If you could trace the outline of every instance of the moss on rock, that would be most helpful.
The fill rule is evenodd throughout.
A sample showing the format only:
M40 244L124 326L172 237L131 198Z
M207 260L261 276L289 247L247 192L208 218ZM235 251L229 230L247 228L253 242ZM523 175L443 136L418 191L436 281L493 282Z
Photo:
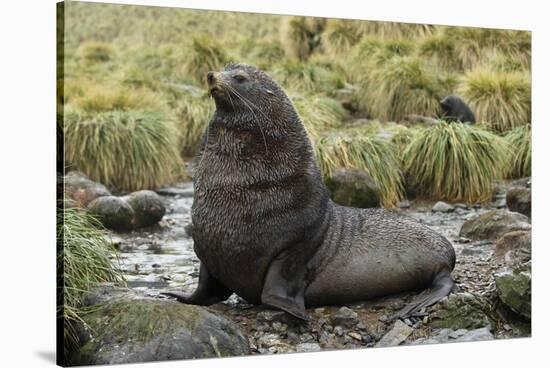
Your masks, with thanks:
M465 329L469 330L481 328L489 326L491 330L494 330L497 317L488 299L480 295L469 293L460 293L451 295L436 306L434 311L430 318L429 326L437 328L449 328L454 330Z
M83 318L89 327L90 338L71 359L72 364L117 364L142 362L232 356L249 354L248 341L232 322L202 307L164 300L146 299L123 299L114 300L96 309Z
M513 311L525 318L530 319L531 317L531 271L530 267L520 267L513 270L507 270L495 275L495 281L499 299L508 307Z

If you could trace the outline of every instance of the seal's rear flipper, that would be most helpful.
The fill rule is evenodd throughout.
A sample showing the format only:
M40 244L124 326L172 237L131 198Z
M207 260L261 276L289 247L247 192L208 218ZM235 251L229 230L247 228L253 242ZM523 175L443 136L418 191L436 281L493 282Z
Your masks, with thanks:
M430 306L436 303L451 293L451 291L455 289L455 284L450 275L449 270L443 270L437 274L430 288L417 295L410 304L406 306L393 316L392 319L403 318L408 318L421 310L422 308Z
M310 320L306 312L304 302L306 266L302 264L293 256L292 252L284 251L272 261L267 271L261 297L262 304L280 309L302 320Z
M210 274L205 266L201 262L199 274L199 281L197 289L190 296L175 292L165 292L160 294L176 298L179 302L187 304L204 305L209 305L226 300L233 292L223 285Z

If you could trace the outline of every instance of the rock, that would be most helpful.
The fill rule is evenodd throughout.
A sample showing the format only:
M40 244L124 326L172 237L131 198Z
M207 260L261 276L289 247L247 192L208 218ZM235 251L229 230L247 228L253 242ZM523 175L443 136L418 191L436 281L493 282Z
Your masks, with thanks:
M492 207L499 209L502 209L506 207L506 199L504 198L502 198L497 200L492 203Z
M518 179L511 182L509 184L510 187L516 187L531 188L531 181L532 183L531 177L527 177L519 179Z
M88 206L88 204L97 198L105 196L110 196L111 194L106 188L106 187L89 179L85 174L77 171L71 171L63 177L64 187L64 192L66 196L74 201L74 206L84 208Z
M514 187L509 189L506 195L506 204L511 211L518 212L527 216L531 217L531 188Z
M161 195L170 196L189 197L193 197L194 191L193 184L188 182L184 182L186 183L181 183L174 186L161 188L155 190L155 192Z
M102 223L106 228L114 230L130 230L134 228L134 210L128 203L121 198L113 196L104 196L94 199L88 206L88 211L99 218Z
M202 307L165 300L154 299L124 300L118 299L111 302L86 314L83 318L89 327L88 333L92 336L69 360L71 365L120 364L153 361L191 359L232 356L249 354L248 341L234 323Z
M283 311L279 310L266 310L259 312L256 316L256 320L261 323L265 323L270 324L278 322L286 325L295 327L296 326L300 326L302 323L302 321Z
M455 342L484 341L489 340L493 340L494 337L487 326L482 328L476 329L470 331L463 329L458 330L444 329L440 330L437 334L434 334L428 338L420 338L410 343L410 345L438 344L442 343Z
M497 239L506 233L517 230L530 230L531 226L529 223L529 219L525 215L515 212L511 212L504 210L493 210L480 216L466 221L461 228L459 236L477 240L482 240L486 239L495 240Z
M505 270L494 275L496 287L499 299L514 312L528 319L531 319L531 269L529 265L528 267L519 267L513 270Z
M444 299L433 308L432 313L429 318L428 324L434 328L444 328L456 330L463 329L470 330L489 326L492 331L495 327L496 315L488 299L478 294L466 293L452 294L448 297Z
M316 352L321 351L321 348L319 344L315 343L301 343L297 345L296 346L296 351L299 352Z
M446 213L453 212L455 209L455 207L447 203L442 201L438 201L432 208L432 212L442 212Z
M154 225L160 221L165 214L166 210L162 200L159 195L152 191L146 190L134 192L122 198L124 200L131 206L134 211L134 228L148 227Z
M510 265L515 265L523 263L531 259L531 231L513 231L503 235L502 237L497 240L493 257L498 260L503 259Z
M407 200L403 200L398 202L397 207L403 209L407 209L411 206L409 201Z
M485 328L481 328L469 331L465 333L461 336L455 339L457 340L454 341L458 342L479 341L483 341L492 340L495 338L491 332L488 327L483 327Z
M341 326L345 328L351 328L357 325L360 321L356 312L347 307L341 307L331 318L332 323L337 326Z
M348 206L362 208L379 207L380 197L380 190L374 181L368 173L362 170L351 168L340 168L333 171L332 175L327 180L327 186L331 192L332 199L338 204Z
M412 333L414 329L408 326L403 322L401 320L397 320L394 324L391 330L384 335L376 345L376 347L385 347L396 346L400 344L407 339L408 336Z

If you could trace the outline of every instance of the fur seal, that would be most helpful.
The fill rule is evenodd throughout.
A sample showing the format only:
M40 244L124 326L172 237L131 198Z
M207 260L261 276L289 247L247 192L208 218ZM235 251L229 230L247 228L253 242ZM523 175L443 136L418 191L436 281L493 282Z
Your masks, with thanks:
M216 105L216 110L204 134L194 177L195 190L192 214L194 249L201 262L198 287L192 294L166 293L185 303L208 305L225 300L234 292L249 302L279 308L301 319L308 319L305 307L358 301L412 289L429 288L399 313L403 317L446 296L454 286L451 276L455 261L454 248L445 238L417 221L387 209L359 209L340 206L331 201L314 158L312 147L303 125L293 105L283 90L265 73L251 66L231 63L222 72L208 72L207 81Z
M461 122L471 124L475 124L475 117L473 113L466 103L459 97L455 95L450 95L445 97L440 101L440 105L443 111L442 115L442 119L448 122Z

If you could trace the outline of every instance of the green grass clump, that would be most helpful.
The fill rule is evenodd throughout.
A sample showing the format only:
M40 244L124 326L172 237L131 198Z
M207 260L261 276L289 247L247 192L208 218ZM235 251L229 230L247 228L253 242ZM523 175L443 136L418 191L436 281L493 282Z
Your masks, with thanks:
M320 138L315 147L318 162L325 177L329 177L334 169L341 167L356 168L364 170L371 176L380 189L381 205L387 207L393 207L403 196L403 187L402 180L399 168L399 162L390 142L383 139L366 135L344 135L338 133Z
M151 110L162 111L166 109L160 95L154 93L146 88L129 88L125 87L120 84L106 85L101 85L83 82L84 83L70 88L65 91L66 98L65 101L70 103L82 110L86 112L103 112L115 110L147 109Z
M460 58L457 57L457 51L456 40L443 34L435 34L421 41L419 45L419 54L422 56L427 58L432 61L441 68L445 70L462 70L463 66Z
M344 76L331 68L327 65L321 65L314 63L306 62L308 63L290 61L278 65L273 69L272 76L275 80L286 88L295 90L299 90L310 93L319 92L323 92L329 94L340 88L343 88L345 84Z
M92 287L104 282L125 282L121 270L115 266L116 254L115 250L111 243L106 240L106 234L98 220L89 215L85 211L74 208L57 209L57 239L59 248L57 253L58 275L58 287L63 288L58 291L63 299L58 312L64 322L64 336L66 349L77 346L78 339L74 323L83 322L82 317L85 311L82 307L83 298Z
M179 146L182 157L192 157L196 154L200 140L213 113L214 109L214 102L204 96L193 96L188 94L179 98L176 102L175 108L176 120L176 126L180 133L180 141Z
M359 24L359 31L363 34L375 36L379 38L386 39L404 38L413 39L425 37L430 35L435 31L435 26L424 24L401 23L395 22L373 21L361 21Z
M512 178L521 178L531 176L531 161L532 139L531 124L511 129L505 136L506 141L510 144L510 165L507 171L507 177Z
M72 168L81 171L93 180L121 191L132 191L155 188L163 184L172 182L182 175L183 165L178 151L177 132L172 121L167 120L160 113L138 110L89 113L73 109L66 109L64 118L65 152L65 159Z
M353 20L329 19L322 36L322 43L325 50L332 55L340 55L346 52L360 40L361 36L357 27L358 22Z
M488 63L491 69L498 71L505 72L516 72L524 70L524 66L521 61L511 56L500 53L497 53L491 57Z
M415 45L412 41L405 39L392 39L382 40L369 36L361 38L361 41L356 44L351 51L351 67L359 74L369 73L373 68L378 68L394 56L405 56L412 55L415 49Z
M111 60L113 56L114 51L111 45L106 43L100 42L85 42L80 45L78 49L78 54L83 62L88 65L105 62Z
M340 102L331 98L319 95L315 96L306 96L294 95L291 97L297 111L303 122L306 129L311 137L315 140L317 137L328 129L338 128L347 117L347 112L343 107Z
M326 20L321 18L317 18L297 16L283 17L281 28L281 42L288 57L295 60L304 61L308 59L316 48L320 45L321 34L325 26Z
M525 73L509 73L480 69L469 72L465 77L459 93L464 96L466 100L470 102L473 108L477 120L489 122L496 131L502 132L520 125L531 122L531 84L529 76Z
M521 31L502 30L482 28L456 27L443 27L441 32L447 37L455 41L456 49L456 55L466 70L475 67L486 58L488 54L498 51L502 52L520 60L525 67L529 67L531 56L531 38L529 32Z
M436 116L439 108L440 87L431 68L420 59L416 57L404 57L394 57L373 71L360 90L360 104L368 109L374 118L384 121L402 121L407 115L414 114L429 116Z
M475 126L459 123L448 123L441 121L434 125L419 129L413 137L403 153L403 168L408 181L416 191L422 195L427 195L436 199L442 199L450 201L464 201L470 203L485 201L492 196L494 181L503 177L506 160L509 154L508 146L504 139L490 132Z
M276 40L268 40L270 41L263 40L249 39L244 41L241 47L241 53L245 59L245 63L256 65L259 69L266 69L284 59L285 55L285 51L281 43Z
M226 52L221 45L215 38L205 35L198 35L192 38L192 45L186 60L184 70L198 81L200 82L204 82L208 71L217 71L223 68L230 60L230 59Z

